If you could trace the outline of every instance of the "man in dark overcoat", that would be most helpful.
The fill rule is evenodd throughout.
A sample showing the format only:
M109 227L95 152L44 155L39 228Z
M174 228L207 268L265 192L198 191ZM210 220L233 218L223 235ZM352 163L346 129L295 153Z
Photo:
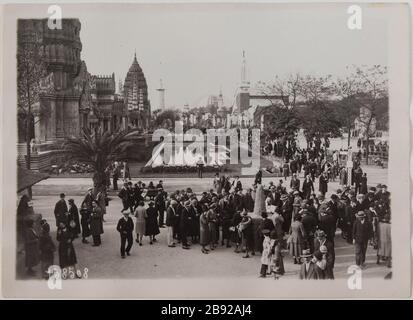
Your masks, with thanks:
M65 194L63 193L60 194L60 199L55 205L54 213L56 220L56 226L60 225L59 224L59 220L61 215L65 215L68 211L68 207L66 202L65 199Z
M368 243L372 236L373 232L372 224L366 219L366 215L363 211L359 211L356 216L357 218L353 226L353 243L355 247L356 264L361 267L364 267L365 263L366 254Z
M122 259L123 258L125 258L125 252L129 257L133 242L133 234L134 224L132 218L129 217L129 213L128 211L124 211L123 213L123 217L119 219L117 226L117 230L120 234L121 240L121 245L120 250ZM125 247L127 241L127 245L125 249Z

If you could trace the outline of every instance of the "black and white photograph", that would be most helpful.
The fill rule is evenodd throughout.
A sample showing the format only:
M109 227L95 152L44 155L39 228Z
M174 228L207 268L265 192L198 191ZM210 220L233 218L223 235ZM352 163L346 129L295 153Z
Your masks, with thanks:
M24 291L11 296L43 297L48 294L64 295L66 287L73 291L89 290L92 283L99 283L102 297L116 297L116 285L146 281L137 295L124 293L130 298L160 295L183 297L187 291L195 297L262 297L272 297L322 295L322 290L335 290L330 296L356 296L363 293L382 296L392 288L401 296L410 291L409 90L409 7L398 3L376 6L372 3L262 4L233 3L79 4L6 5L3 11L6 31L3 41L14 45L3 48L5 69L2 73L5 95L14 97L3 108L3 146L12 152L3 157L3 172L15 177L15 183L1 183L13 197L3 204L2 261L8 260L7 281ZM112 289L105 292L107 280ZM228 288L219 294L220 285Z

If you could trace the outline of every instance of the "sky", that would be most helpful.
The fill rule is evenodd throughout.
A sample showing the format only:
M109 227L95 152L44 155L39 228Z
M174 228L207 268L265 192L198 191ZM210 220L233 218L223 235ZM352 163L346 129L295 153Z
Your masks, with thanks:
M387 65L387 26L385 21L380 19L368 8L363 8L362 30L351 30L346 26L349 15L347 11L348 5L314 5L309 6L265 5L124 5L87 7L83 10L68 11L72 17L78 17L82 25L80 35L83 46L81 57L85 60L90 74L107 75L115 73L116 81L124 79L136 53L138 61L144 72L147 81L152 110L159 106L158 88L162 79L166 91L165 106L180 108L187 104L194 107L206 100L209 95L219 93L220 89L227 100L232 101L241 76L242 51L246 54L248 77L251 83L262 81L270 83L277 75L281 77L297 72L305 74L342 76L346 74L346 65L378 64Z

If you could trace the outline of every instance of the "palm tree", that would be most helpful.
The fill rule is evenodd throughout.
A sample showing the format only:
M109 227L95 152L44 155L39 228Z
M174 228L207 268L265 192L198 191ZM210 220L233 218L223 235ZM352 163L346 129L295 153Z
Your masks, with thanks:
M95 194L100 190L104 189L106 180L105 170L109 165L115 161L123 160L127 159L127 150L133 143L133 137L135 137L139 130L134 129L111 133L107 131L103 132L101 128L97 129L92 133L89 129L83 128L80 137L71 137L67 138L63 146L63 149L70 160L74 160L83 164L92 166L94 172L93 176L94 190Z

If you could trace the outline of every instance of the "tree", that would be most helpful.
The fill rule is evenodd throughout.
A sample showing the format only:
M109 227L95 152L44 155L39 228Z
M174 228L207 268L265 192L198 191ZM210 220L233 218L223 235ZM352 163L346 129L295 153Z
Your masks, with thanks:
M363 132L366 142L366 162L368 165L369 149L369 140L375 135L377 128L377 119L379 115L383 113L383 110L387 110L388 102L388 90L387 67L379 65L355 67L352 76L355 79L357 95L357 101L361 108L358 120L364 128Z
M94 171L93 180L95 190L93 191L96 193L101 190L104 189L106 180L105 171L108 166L115 161L127 159L127 149L133 145L133 140L139 129L127 130L115 133L104 132L101 128L92 133L89 129L83 127L81 137L71 137L67 138L63 145L63 149L69 160L73 160L92 167Z
M42 52L42 48L38 41L35 37L31 39L24 38L19 40L17 51L17 78L18 100L18 110L19 120L24 124L19 127L24 130L26 144L27 155L26 162L27 169L30 169L31 163L31 153L30 142L33 137L34 115L34 111L40 116L44 111L39 108L40 103L41 83L46 74L46 67Z
M341 126L347 129L348 137L348 146L350 146L351 130L355 120L359 114L360 106L357 100L357 86L356 79L350 76L343 78L338 78L333 85L333 90L335 95L340 99L336 106L336 110L337 116L339 121L341 121Z
M330 75L317 77L308 75L300 79L299 94L304 100L306 105L300 108L299 116L301 122L301 126L304 130L304 134L308 143L314 140L318 141L330 135L335 136L340 136L340 123L338 120L330 102L331 96L333 92L333 88Z
M155 119L155 126L157 127L161 127L167 129L173 129L175 124L175 121L179 121L181 119L180 118L177 112L173 110L172 111L171 109L160 112Z

